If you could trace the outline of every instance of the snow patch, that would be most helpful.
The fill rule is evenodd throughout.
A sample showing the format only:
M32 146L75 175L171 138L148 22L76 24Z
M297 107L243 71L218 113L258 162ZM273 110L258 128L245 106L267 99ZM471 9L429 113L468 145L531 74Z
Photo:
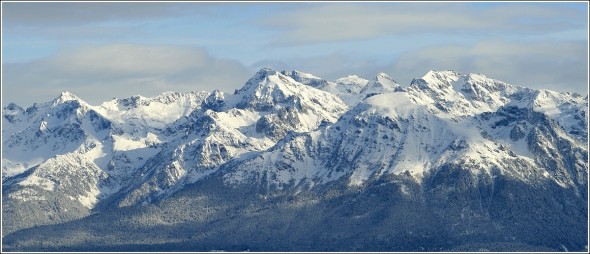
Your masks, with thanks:
M52 181L48 179L39 177L38 176L33 174L25 178L25 180L18 182L19 185L24 186L37 186L45 190L50 191L54 191L56 187L56 184Z
M100 193L99 189L94 186L93 186L83 195L78 196L76 199L85 207L90 209L96 204L98 200L97 197L98 197Z

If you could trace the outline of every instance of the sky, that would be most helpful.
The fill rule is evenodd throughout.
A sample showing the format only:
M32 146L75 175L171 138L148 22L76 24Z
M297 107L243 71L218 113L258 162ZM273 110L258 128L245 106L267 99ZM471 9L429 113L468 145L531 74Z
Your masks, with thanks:
M385 72L403 86L408 86L412 79L421 77L430 70L455 70L462 74L479 73L511 84L541 89L588 94L588 2L434 2L420 3L398 2L272 2L268 3L156 2L2 2L2 106L14 102L24 107L51 100L64 91L70 91L94 106L111 99L139 95L150 97L168 91L182 92L219 89L231 93L242 86L260 68L268 67L277 70L297 70L310 73L330 81L353 74L372 80L378 72Z

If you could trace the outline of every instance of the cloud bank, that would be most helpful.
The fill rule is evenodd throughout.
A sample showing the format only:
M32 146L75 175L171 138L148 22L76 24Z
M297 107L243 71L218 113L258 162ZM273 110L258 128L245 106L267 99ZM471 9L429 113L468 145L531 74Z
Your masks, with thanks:
M264 26L283 31L274 43L279 44L289 44L332 42L344 40L366 39L386 35L397 35L401 36L410 34L425 33L452 36L457 36L467 34L481 36L515 34L519 35L528 34L541 34L557 32L573 29L586 29L584 13L559 6L551 8L538 6L513 3L509 5L478 9L461 4L445 3L420 3L410 4L406 3L374 4L367 3L362 5L348 4L335 4L313 5L306 7L298 8L262 19L259 23Z
M5 105L12 101L24 106L50 100L64 90L70 91L95 104L116 96L125 97L138 94L152 96L167 91L185 91L221 89L230 92L240 87L258 68L265 67L306 71L332 81L353 73L371 80L377 72L386 72L403 85L433 69L440 70L452 69L464 73L478 72L516 85L588 94L588 20L587 3L316 3L20 3L3 3L3 53L2 98Z
M106 45L80 48L72 51L62 51L50 57L24 63L13 63L4 65L4 72L2 83L7 84L3 88L3 101L13 101L23 105L29 105L35 102L47 101L58 95L62 91L70 91L91 103L98 103L105 100L111 99L113 95L124 97L133 95L154 96L165 91L177 91L182 92L204 90L209 91L213 88L230 91L242 85L252 72L237 61L212 57L203 49L186 47L170 46L159 46L128 44L110 44Z

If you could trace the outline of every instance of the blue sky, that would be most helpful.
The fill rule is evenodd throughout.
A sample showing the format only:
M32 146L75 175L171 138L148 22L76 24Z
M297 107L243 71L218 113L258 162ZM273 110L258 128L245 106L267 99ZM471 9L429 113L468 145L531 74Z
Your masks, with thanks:
M479 73L517 85L587 94L588 74L588 4L583 2L556 3L542 2L501 3L497 2L417 3L390 2L372 3L166 3L162 2L124 3L32 3L2 2L2 105L14 102L23 106L50 100L66 89L93 104L117 97L127 97L133 95L153 96L166 91L223 90L229 93L238 88L260 68L298 69L332 81L352 73L371 80L379 72L386 72L402 85L408 85L411 79L420 77L430 70L455 70L461 73Z

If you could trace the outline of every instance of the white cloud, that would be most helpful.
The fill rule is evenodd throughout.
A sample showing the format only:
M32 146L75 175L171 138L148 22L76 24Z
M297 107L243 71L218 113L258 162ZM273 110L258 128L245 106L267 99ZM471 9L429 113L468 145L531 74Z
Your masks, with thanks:
M47 60L46 63L52 66L59 66L60 71L73 75L80 73L84 75L93 74L104 74L128 76L142 76L147 74L155 76L177 72L181 72L188 69L203 68L211 59L204 50L199 49L161 46L149 46L126 44L117 44L95 47L88 47L60 53L57 56Z
M313 5L303 8L294 8L293 10L263 18L260 23L266 27L277 28L285 31L274 43L281 44L290 44L328 42L371 38L386 35L399 35L419 33L429 33L453 36L464 34L470 34L481 36L492 34L538 34L576 29L586 29L586 22L585 13L567 8L556 6L551 7L526 4L512 4L501 6L477 9L464 4L450 3L385 3L375 4L366 3L364 4L333 4Z
M203 90L209 91L215 88L230 92L240 87L253 73L240 63L234 60L214 58L202 49L186 47L154 46L131 44L111 44L107 45L80 48L70 51L63 50L50 57L24 63L15 63L5 64L2 78L3 90L3 100L5 104L12 101L25 106L37 102L47 101L58 95L62 91L67 90L76 94L90 103L98 103L115 97L125 97L138 94L145 96L153 96L166 91L177 91L181 92Z

